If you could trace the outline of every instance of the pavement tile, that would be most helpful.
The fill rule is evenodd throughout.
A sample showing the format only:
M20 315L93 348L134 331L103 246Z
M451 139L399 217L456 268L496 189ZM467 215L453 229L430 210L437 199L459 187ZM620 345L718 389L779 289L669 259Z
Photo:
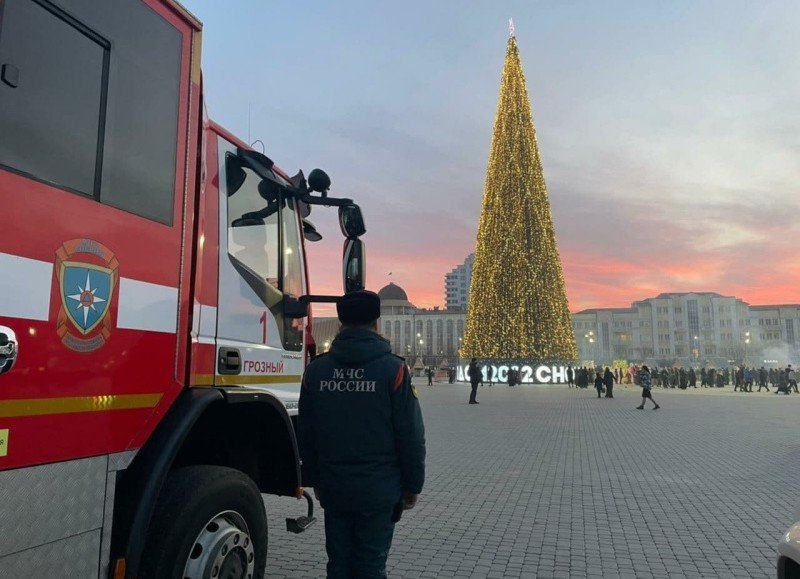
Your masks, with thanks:
M653 390L664 410L642 413L633 409L641 400L638 388L617 386L613 400L597 400L590 391L541 386L481 388L478 407L461 403L467 385L439 385L418 391L426 421L428 453L426 486L417 508L406 513L398 525L387 568L390 577L653 577L766 577L775 575L775 545L800 509L800 495L770 492L800 478L800 438L769 434L795 431L800 408L800 396L779 397L767 394L732 394L731 389ZM264 497L270 524L268 579L325 577L324 512L318 509L319 521L302 535L287 534L281 529L283 518L303 514L303 505L290 498Z

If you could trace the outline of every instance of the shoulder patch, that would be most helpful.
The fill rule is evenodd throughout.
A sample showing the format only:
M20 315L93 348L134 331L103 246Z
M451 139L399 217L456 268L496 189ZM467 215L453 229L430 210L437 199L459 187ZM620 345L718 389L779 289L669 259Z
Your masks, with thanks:
M392 388L392 392L395 392L399 390L403 383L404 378L406 369L406 365L404 362L399 365L398 370L395 377Z

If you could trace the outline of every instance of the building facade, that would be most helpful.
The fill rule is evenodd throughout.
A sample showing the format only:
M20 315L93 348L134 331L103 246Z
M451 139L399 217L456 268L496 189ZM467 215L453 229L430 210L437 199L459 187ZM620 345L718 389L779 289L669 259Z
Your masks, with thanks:
M391 282L378 292L381 299L380 333L391 342L393 352L406 358L415 366L418 360L424 366L435 366L453 364L457 359L464 332L466 315L465 311L455 311L437 308L429 309L416 308L409 300L404 290Z
M656 365L715 366L746 363L753 366L786 364L796 362L799 354L800 304L751 306L739 298L708 292L662 293L656 297L634 302L630 308L605 308L584 310L571 315L581 361L609 364L616 360Z
M580 362L610 365L616 360L660 366L672 365L717 367L745 363L752 366L778 366L790 363L800 367L800 304L750 305L739 298L708 292L666 293L632 303L631 308L605 308L589 309L571 314ZM404 357L414 366L454 365L457 361L466 323L466 309L423 309L415 307L401 287L391 283L379 291L383 308L378 330L390 341L393 352ZM314 334L319 351L326 351L339 328L337 319L316 318Z
M475 254L473 253L468 256L463 263L457 266L450 272L445 275L445 299L446 309L450 311L459 311L466 312Z

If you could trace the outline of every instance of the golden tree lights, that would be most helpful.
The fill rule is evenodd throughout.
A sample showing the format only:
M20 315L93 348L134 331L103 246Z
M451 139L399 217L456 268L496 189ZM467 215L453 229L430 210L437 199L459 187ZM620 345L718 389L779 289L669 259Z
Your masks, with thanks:
M508 41L485 184L468 305L467 322L462 354L467 357L502 359L577 360L577 354L560 258L558 253L550 207L525 80L515 37L511 35Z

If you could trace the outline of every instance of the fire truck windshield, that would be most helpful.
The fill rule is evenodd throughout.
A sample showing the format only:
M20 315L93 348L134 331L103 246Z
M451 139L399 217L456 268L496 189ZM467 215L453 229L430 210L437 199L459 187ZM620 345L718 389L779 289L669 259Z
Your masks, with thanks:
M303 326L302 321L283 315L284 296L298 298L304 294L305 282L300 226L295 200L278 185L263 179L253 171L243 165L232 151L228 150L224 155L225 178L221 180L225 189L224 197L227 201L227 252L235 268L274 315L280 329L284 347L293 350L303 349Z

